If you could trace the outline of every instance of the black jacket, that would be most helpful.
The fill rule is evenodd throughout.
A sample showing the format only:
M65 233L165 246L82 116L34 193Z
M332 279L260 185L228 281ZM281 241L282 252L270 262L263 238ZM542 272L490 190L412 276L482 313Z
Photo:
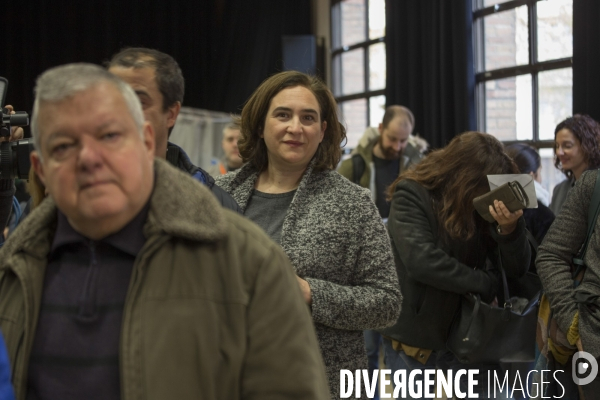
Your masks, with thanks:
M554 221L555 217L554 213L550 209L550 208L538 201L538 208L527 209L523 210L523 217L525 220L527 229L529 230L539 246L541 244L548 230Z
M225 191L215 184L215 179L204 170L194 165L191 161L186 153L178 146L169 142L167 149L167 160L179 169L188 173L193 177L207 186L212 192L222 206L237 212L243 214L236 201Z
M545 205L538 201L538 208L526 209L523 210L523 217L525 221L527 230L531 233L535 241L536 246L540 245L553 222L554 222L555 216L551 210ZM529 272L538 274L535 265L535 254L532 258L530 265Z
M504 236L497 234L494 226L477 217L479 222L477 233L468 241L445 239L438 234L438 222L432 207L432 199L428 191L414 181L404 180L397 185L392 201L388 224L403 300L400 316L394 326L380 331L385 335L410 346L428 349L444 349L448 331L458 307L461 294L479 293L484 301L492 301L498 290L498 249L502 256L502 264L508 276L519 277L526 273L530 262L531 250L525 234L525 223L521 217L514 232Z
M11 212L13 204L13 197L15 193L14 179L0 179L0 233L3 233L4 229L8 222ZM0 235L0 243L4 243L4 239L3 235Z

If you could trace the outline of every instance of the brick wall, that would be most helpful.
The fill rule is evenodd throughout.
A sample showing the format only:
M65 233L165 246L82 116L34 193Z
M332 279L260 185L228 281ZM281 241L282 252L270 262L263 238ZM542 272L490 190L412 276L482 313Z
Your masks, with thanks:
M501 140L514 140L516 136L516 77L495 81L485 82L486 100L486 131ZM485 70L491 70L515 65L517 48L515 39L516 33L516 14L515 9L490 16L484 19L485 61Z
M343 47L365 41L366 37L365 14L367 11L364 0L346 0L341 3L342 31L341 39ZM341 87L338 94L345 95L362 92L365 90L364 81L364 52L361 48L342 55L342 72ZM342 122L346 125L348 140L347 147L351 148L355 147L363 132L367 125L367 104L365 99L360 99L342 103L341 112Z

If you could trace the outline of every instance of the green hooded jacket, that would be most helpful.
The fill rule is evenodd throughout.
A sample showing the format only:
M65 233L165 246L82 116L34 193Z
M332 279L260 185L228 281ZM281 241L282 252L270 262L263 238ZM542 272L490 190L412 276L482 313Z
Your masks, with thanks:
M123 314L119 352L121 395L122 400L163 399L329 399L328 383L308 307L303 301L293 269L283 251L249 220L221 207L207 188L163 161L155 161L155 186L151 196L149 214L144 227L146 242L135 261ZM26 399L28 363L39 314L46 264L56 225L56 205L49 197L28 216L0 250L0 328L5 338L12 369L12 381L18 400Z
M351 152L351 157L343 161L338 168L339 173L354 183L354 170L352 157L356 155L362 157L364 164L363 172L360 177L359 181L359 185L370 190L372 199L376 203L376 195L377 191L375 185L375 168L373 160L373 149L379 138L379 133L376 128L367 128L356 148ZM401 157L399 174L403 172L408 168L417 163L422 159L422 154L418 148L409 140L409 142L403 151Z

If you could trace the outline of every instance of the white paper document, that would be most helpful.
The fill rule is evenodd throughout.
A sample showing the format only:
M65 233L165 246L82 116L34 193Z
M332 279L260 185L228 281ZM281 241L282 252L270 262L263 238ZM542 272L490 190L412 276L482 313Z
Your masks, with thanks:
M509 182L516 181L520 183L529 199L529 205L525 208L538 208L538 203L535 188L534 178L528 174L504 174L500 175L487 175L488 180L490 188L490 190L493 190L504 184Z

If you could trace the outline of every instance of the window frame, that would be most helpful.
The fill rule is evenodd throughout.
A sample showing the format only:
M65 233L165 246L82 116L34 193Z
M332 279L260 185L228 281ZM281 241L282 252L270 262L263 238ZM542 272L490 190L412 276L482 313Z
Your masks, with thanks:
M332 40L331 63L331 70L332 88L338 88L342 87L342 72L336 62L337 57L341 58L343 54L358 49L362 49L363 53L363 67L364 73L363 77L364 91L345 95L337 95L334 91L334 96L339 108L345 102L353 100L366 99L366 117L367 127L372 127L370 98L378 96L385 95L385 88L374 90L370 90L370 54L369 50L370 46L381 43L385 43L385 35L381 37L373 39L369 39L369 0L365 0L365 11L364 15L365 37L367 40L347 46L335 47L337 43L341 43L340 37L341 33L341 15L335 9L336 5L343 2L343 0L332 0L331 5L331 34ZM376 121L377 124L382 121Z
M503 141L503 143L527 143L537 148L553 148L555 143L551 140L539 140L539 83L538 76L540 72L573 67L573 57L568 57L538 62L537 17L537 3L545 0L514 0L494 5L483 7L484 0L473 0L473 28L474 52L476 71L482 71L475 74L477 129L484 131L486 126L486 94L485 82L526 75L532 75L532 108L533 136L531 140L519 140ZM485 51L484 18L501 12L515 9L524 5L528 6L528 33L529 55L528 64L509 67L486 71L483 67L485 63Z

